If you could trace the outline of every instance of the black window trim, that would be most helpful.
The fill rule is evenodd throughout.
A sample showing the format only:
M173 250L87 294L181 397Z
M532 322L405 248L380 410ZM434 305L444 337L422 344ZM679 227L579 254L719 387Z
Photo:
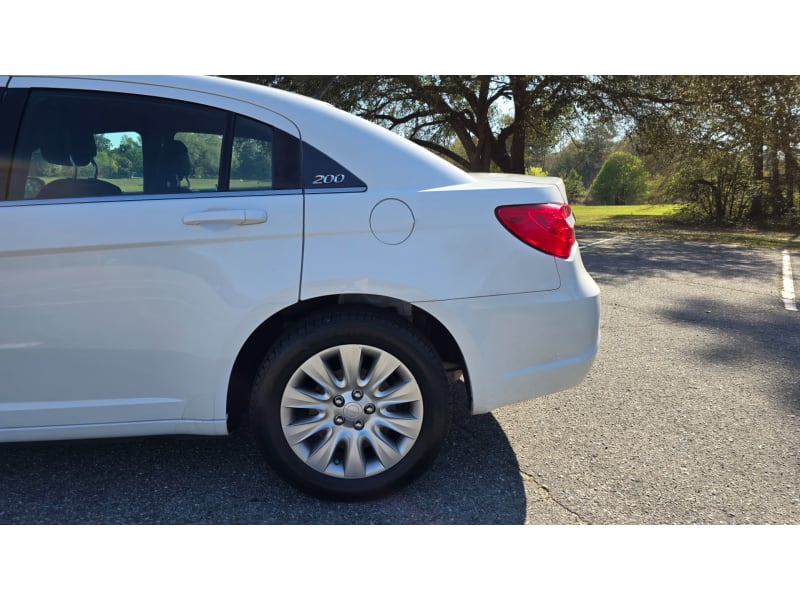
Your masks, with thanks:
M10 192L11 182L13 178L14 164L13 160L23 116L27 106L30 90L26 88L5 88L0 107L0 203L6 202Z
M233 144L235 131L236 113L226 109L227 117L225 131L223 136L218 177L218 185L217 194L229 192L230 178L233 149Z

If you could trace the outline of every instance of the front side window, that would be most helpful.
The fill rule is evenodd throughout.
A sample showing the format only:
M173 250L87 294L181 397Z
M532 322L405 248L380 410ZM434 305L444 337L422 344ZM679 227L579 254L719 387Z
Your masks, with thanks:
M33 151L28 161L28 171L25 182L24 199L30 199L44 196L43 189L46 184L62 179L75 177L81 179L93 178L96 170L115 183L120 191L109 188L114 193L143 193L143 177L142 144L141 135L137 132L106 132L92 135L96 150L93 162L82 166L62 165L60 160L51 154L47 154L48 160L43 156L41 147ZM45 152L50 152L45 145Z
M51 90L31 90L19 132L13 161L9 200L72 198L145 194L173 194L195 192L216 192L228 184L220 181L223 139L228 123L228 114L224 111L188 103L141 96L95 92Z

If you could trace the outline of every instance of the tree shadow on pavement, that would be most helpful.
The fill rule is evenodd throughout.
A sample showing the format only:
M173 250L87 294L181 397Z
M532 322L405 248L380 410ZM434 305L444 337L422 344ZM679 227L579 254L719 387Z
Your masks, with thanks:
M517 460L502 429L490 414L469 418L457 416L454 427L438 459L423 477L406 489L382 500L349 503L329 502L306 496L283 482L265 464L247 430L226 438L153 438L7 445L0 448L0 524L449 524L519 524L525 521L526 500Z
M710 368L725 366L735 369L744 369L756 364L766 365L760 385L769 386L772 396L782 400L792 409L800 409L800 325L796 312L786 311L777 307L770 310L744 310L741 305L708 298L709 297L685 297L678 306L660 311L660 315L682 326L702 331L703 344L694 346L688 359L700 361Z
M765 252L742 246L705 244L701 242L691 242L642 237L626 237L621 240L595 247L589 246L581 250L583 261L587 269L600 284L612 284L616 281L630 282L635 279L682 272L729 278L761 278L765 274L775 270L775 256L780 256L780 251Z

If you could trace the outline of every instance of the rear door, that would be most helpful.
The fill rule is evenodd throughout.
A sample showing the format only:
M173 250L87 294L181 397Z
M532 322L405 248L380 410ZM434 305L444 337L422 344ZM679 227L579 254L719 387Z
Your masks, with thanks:
M162 423L147 433L170 432L178 421L209 425L225 423L225 398L231 366L244 340L270 314L298 300L302 241L302 197L299 180L299 140L292 124L276 115L246 106L247 115L217 108L204 95L146 85L81 82L56 78L13 78L10 83L16 94L27 94L5 198L0 204L0 438L14 428L42 428L48 438L112 434L116 423Z

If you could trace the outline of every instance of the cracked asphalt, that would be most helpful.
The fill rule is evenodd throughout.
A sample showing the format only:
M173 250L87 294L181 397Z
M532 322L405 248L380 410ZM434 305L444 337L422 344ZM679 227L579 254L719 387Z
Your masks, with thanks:
M130 523L357 524L794 524L800 522L800 313L785 310L781 297L781 251L579 232L584 262L602 289L601 350L587 379L577 388L475 417L459 415L442 454L426 476L406 490L384 500L362 503L331 503L304 496L278 479L264 464L246 432L227 438L150 439L13 445L0 446L0 524ZM800 272L800 257L793 256L795 274ZM465 393L456 383L453 394Z

